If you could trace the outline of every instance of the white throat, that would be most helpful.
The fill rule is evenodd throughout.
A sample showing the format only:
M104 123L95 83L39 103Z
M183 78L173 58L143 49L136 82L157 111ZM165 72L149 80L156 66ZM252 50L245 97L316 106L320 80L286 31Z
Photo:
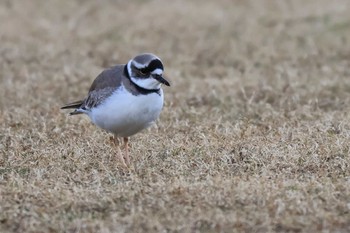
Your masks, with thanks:
M131 77L132 82L136 84L138 86L148 90L160 89L161 85L158 81L151 77L143 79L137 78L131 76L130 79Z

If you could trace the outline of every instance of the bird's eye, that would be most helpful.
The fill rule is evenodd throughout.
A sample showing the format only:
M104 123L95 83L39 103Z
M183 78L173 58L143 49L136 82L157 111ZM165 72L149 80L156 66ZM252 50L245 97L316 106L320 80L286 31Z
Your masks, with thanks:
M144 70L139 70L138 74L139 73L141 75L147 75L147 72Z

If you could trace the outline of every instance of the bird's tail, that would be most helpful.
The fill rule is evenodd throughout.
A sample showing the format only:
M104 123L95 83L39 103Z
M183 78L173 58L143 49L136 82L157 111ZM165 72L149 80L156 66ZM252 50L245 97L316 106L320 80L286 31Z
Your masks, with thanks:
M72 112L71 111L70 115L74 115L84 113L80 111L79 110L79 109L83 103L83 100L78 100L80 101L74 101L76 102L69 103L62 107L60 108L63 109L70 109L74 108L76 110Z

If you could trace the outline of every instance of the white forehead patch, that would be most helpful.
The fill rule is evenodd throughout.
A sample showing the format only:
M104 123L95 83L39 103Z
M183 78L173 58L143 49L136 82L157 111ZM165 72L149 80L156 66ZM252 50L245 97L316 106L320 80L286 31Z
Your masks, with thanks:
M164 70L158 68L154 70L151 72L153 74L162 75L163 71Z

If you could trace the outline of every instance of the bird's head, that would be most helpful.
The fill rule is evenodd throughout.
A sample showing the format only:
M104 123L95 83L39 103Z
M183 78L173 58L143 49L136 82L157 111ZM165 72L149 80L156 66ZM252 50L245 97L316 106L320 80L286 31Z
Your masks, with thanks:
M158 57L153 54L149 53L145 53L137 56L130 60L127 64L128 72L131 80L137 85L142 88L151 90L152 89L159 89L162 83L166 85L170 87L170 84L163 76L164 67L161 61Z

